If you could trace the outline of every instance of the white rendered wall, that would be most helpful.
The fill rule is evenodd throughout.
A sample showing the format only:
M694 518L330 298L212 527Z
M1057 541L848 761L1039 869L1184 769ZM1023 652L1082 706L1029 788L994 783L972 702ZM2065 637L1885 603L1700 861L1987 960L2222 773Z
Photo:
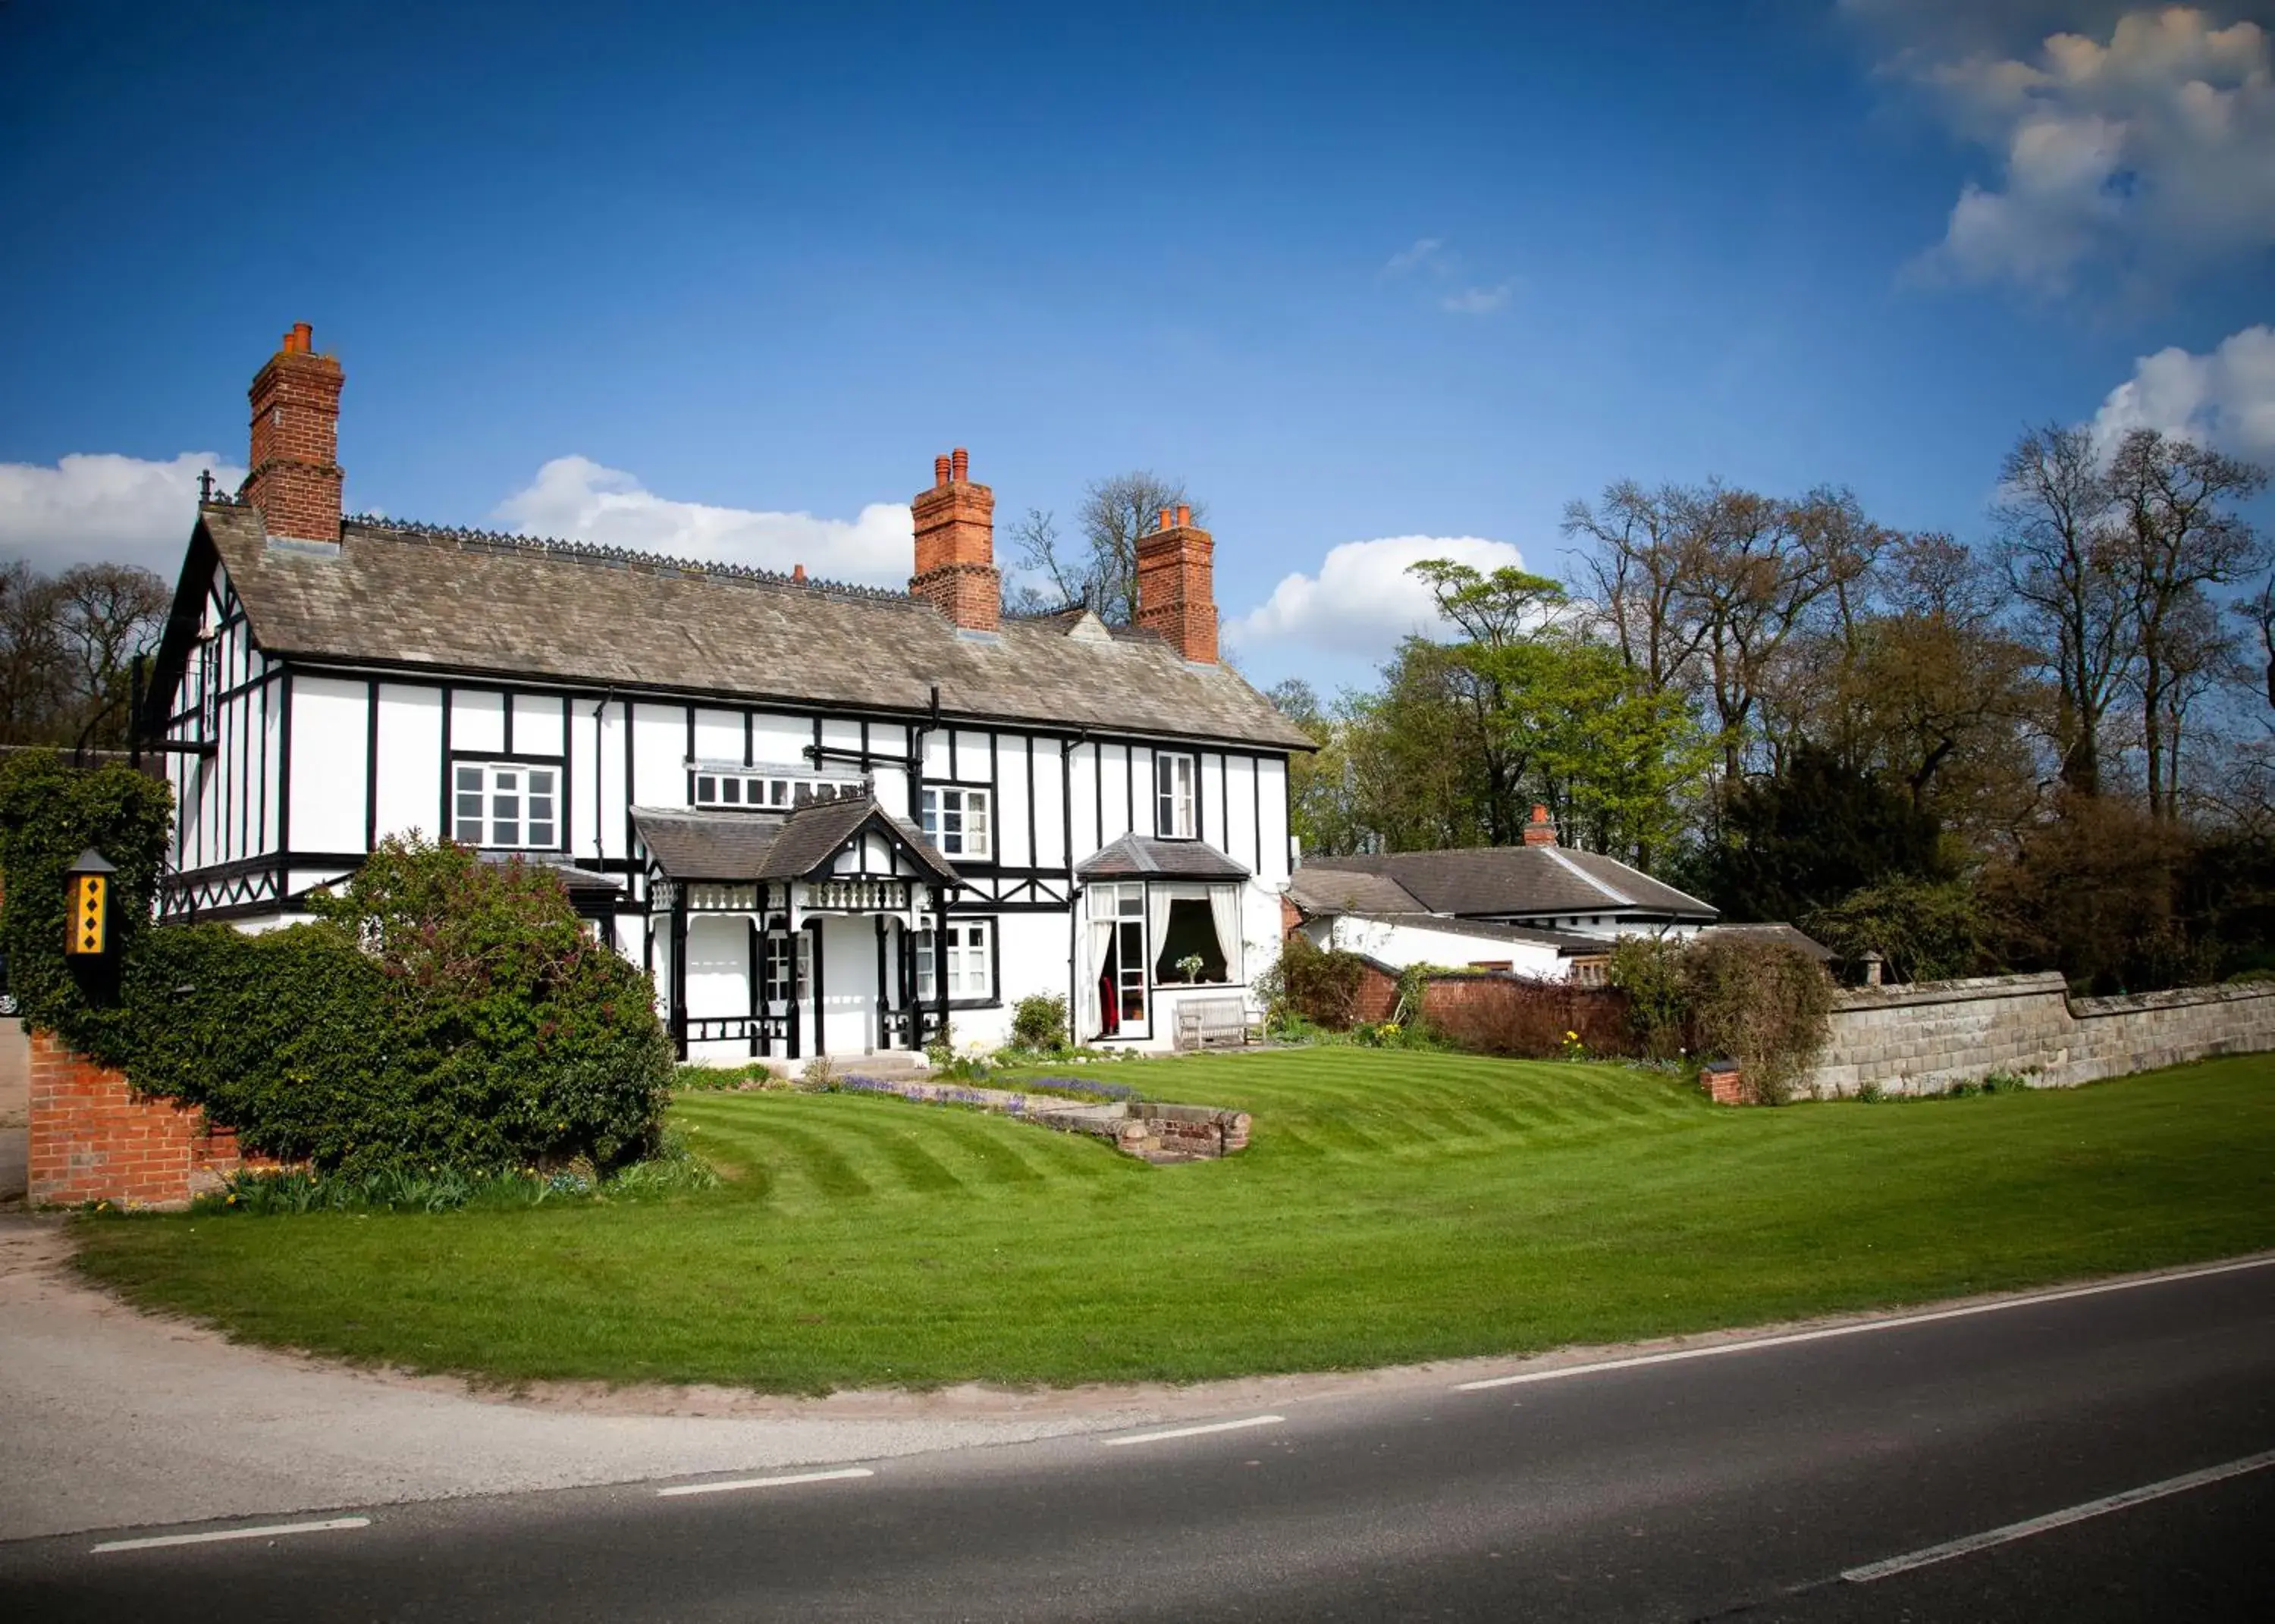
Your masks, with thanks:
M444 820L442 768L443 707L439 689L383 683L379 689L376 830L380 837L418 831L437 838L451 834Z
M321 677L303 673L292 684L290 840L294 851L347 853L365 850L368 730L367 684L361 680Z
M1319 921L1306 922L1305 932L1317 943L1361 954L1401 970L1417 963L1459 968L1479 963L1508 963L1515 974L1538 979L1558 980L1568 978L1568 964L1553 948L1540 944L1499 940L1411 925L1342 915L1333 917L1323 933Z

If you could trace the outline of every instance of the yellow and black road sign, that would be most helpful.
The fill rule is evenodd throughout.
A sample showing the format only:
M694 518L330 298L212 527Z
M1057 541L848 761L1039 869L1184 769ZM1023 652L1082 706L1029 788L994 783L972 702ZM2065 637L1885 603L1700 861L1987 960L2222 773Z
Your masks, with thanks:
M100 956L108 951L110 939L110 881L115 870L95 852L86 852L68 873L68 912L65 951L68 956Z

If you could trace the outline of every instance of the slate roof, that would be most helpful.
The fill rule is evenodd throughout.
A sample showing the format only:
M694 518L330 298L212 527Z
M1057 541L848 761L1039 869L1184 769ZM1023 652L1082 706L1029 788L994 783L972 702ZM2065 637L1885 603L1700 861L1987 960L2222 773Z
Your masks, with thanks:
M1075 636L1081 617L1007 618L994 638L960 632L927 602L910 595L578 545L350 518L337 549L316 544L268 544L256 509L216 501L201 506L191 564L210 546L246 608L255 643L269 655L737 699L830 704L912 714L927 712L935 684L945 716L1299 750L1315 745L1229 667L1188 665L1170 644L1148 631ZM169 693L196 625L183 625L185 593L169 627L155 694Z
M1246 880L1251 872L1214 847L1198 840L1167 840L1132 833L1120 837L1076 865L1076 873L1083 879L1156 878L1198 881Z
M496 864L521 861L534 866L544 866L559 876L574 901L593 896L613 898L621 894L624 885L616 877L581 867L570 859L541 852L488 850L478 853L480 861Z
M1840 956L1833 951L1787 921L1713 925L1709 933L1749 936L1783 942L1798 949L1819 963L1830 963Z
M1419 901L1387 875L1321 867L1309 861L1292 875L1286 895L1302 910L1311 915L1349 913L1391 915L1427 912Z
M1604 855L1546 845L1479 848L1357 857L1307 857L1296 878L1310 891L1334 894L1324 874L1373 875L1389 879L1432 914L1469 916L1640 913L1712 920L1717 913L1710 905Z
M674 879L727 881L759 881L804 879L823 867L848 839L873 820L884 824L908 846L918 862L942 881L956 882L958 873L918 830L865 797L858 797L819 803L783 814L694 811L678 808L632 808L631 816L637 831L658 866Z

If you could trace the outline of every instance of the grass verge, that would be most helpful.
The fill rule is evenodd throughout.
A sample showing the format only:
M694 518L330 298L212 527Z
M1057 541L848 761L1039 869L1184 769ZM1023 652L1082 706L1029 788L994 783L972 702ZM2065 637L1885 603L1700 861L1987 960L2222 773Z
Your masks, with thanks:
M1150 1061L1114 1070L1153 1095L1254 1112L1254 1147L1226 1162L1150 1168L1098 1144L985 1114L850 1095L689 1094L675 1114L724 1178L715 1191L634 1204L455 1212L103 1218L80 1221L81 1267L144 1306L198 1315L238 1337L363 1360L495 1378L722 1382L780 1392L965 1381L1058 1384L1343 1368L1624 1340L2031 1285L2275 1247L2275 1056L2235 1057L2085 1089L1916 1103L1721 1110L1668 1080L1616 1068L1342 1048Z

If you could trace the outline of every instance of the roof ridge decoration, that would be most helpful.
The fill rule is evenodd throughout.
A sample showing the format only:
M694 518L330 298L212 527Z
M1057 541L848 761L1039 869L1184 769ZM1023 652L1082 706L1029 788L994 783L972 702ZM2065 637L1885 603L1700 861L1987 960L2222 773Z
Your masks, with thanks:
M782 586L865 600L915 604L918 601L908 592L790 574L748 565L688 559L601 544L498 532L469 526L443 526L370 513L347 515L346 522L362 527L453 542L463 551L502 551L601 567L623 567L741 585Z

